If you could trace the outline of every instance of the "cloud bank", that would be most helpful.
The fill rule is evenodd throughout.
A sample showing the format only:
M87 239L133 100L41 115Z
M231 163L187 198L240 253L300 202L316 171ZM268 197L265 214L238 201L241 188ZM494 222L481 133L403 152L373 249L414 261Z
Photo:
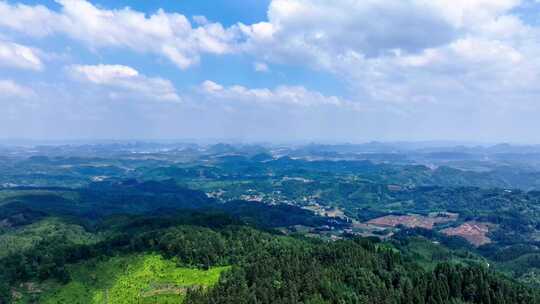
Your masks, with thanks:
M540 81L540 29L535 19L540 7L537 2L526 0L272 0L268 6L266 20L250 24L242 20L227 26L201 15L191 17L179 12L141 11L131 8L109 8L84 0L56 0L57 7L0 1L0 70L1 88L5 96L30 99L52 109L58 104L72 117L118 120L121 112L143 120L169 136L183 137L195 133L205 137L225 131L245 135L244 130L251 130L263 138L288 137L286 130L296 129L294 138L348 138L352 140L373 139L443 139L540 141L531 131L540 127L537 85ZM56 38L75 49L66 62L50 62L42 49L61 51ZM158 67L116 61L125 53L144 59L151 58L163 59ZM311 76L324 78L340 84L314 85ZM284 131L273 134L271 127L284 126ZM93 55L77 56L78 47ZM110 101L123 101L121 109ZM157 101L167 101L169 105L158 105ZM131 122L133 130L141 131ZM214 73L223 67L225 72Z
M21 4L10 4L4 1L0 2L0 26L15 32L42 38L58 34L81 42L91 48L114 48L127 49L139 52L156 54L164 57L183 70L199 62L201 53L224 54L232 51L230 43L234 38L234 33L226 29L219 23L208 23L194 28L184 15L176 13L166 13L160 10L148 16L144 13L127 8L116 10L109 10L100 8L85 0L56 0L61 7L59 13L41 5L32 6Z

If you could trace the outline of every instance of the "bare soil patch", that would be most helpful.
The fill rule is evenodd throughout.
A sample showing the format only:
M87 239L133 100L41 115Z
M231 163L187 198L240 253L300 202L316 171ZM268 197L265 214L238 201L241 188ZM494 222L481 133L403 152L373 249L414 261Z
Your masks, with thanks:
M444 223L456 220L456 217L442 216L430 216L428 217L420 215L389 215L379 218L373 219L367 222L368 224L373 225L384 227L395 227L401 225L411 228L415 228L417 227L427 229L433 229L436 223Z
M466 222L459 226L454 228L448 228L441 231L443 233L449 236L459 236L464 238L472 244L476 246L479 246L490 243L491 241L487 234L489 231L491 224L489 223L476 222L472 221L473 222Z

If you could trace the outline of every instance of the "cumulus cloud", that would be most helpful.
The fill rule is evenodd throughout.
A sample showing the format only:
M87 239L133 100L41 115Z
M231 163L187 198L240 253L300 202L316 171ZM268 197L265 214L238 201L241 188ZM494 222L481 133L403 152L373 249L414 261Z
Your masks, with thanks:
M43 69L43 64L39 56L37 51L27 46L11 42L0 40L0 66L9 67L39 71Z
M498 20L519 4L520 0L459 0L455 1L441 0L394 0L362 1L340 0L330 2L323 0L273 0L268 10L268 21L247 25L240 24L240 29L248 39L244 48L264 55L275 60L294 60L303 55L315 59L314 64L331 65L333 61L354 52L368 58L386 56L396 50L407 53L417 53L427 49L445 45L461 37L468 32L478 31L490 26L494 28L500 22L510 25L517 20L509 18ZM512 27L520 26L513 23Z
M305 58L315 59L316 64L331 64L334 55L342 56L352 51L371 57L379 56L395 49L402 49L409 52L416 52L429 47L434 47L450 41L456 34L454 26L442 18L441 14L428 2L411 0L403 1L386 0L380 1L359 1L341 0L332 2L321 0L312 1L304 0L273 0L268 11L268 21L250 25L240 25L242 32L249 37L245 49L253 50L275 60L287 61Z
M92 48L106 48L114 47L131 49L139 52L157 54L166 58L182 69L198 63L201 53L222 54L232 52L234 47L233 42L236 37L236 30L224 28L220 23L201 22L201 18L197 18L199 26L194 28L189 20L183 15L175 13L167 13L162 10L150 15L127 8L115 10L102 9L85 0L56 0L62 6L59 13L41 5L10 4L4 1L0 1L0 26L13 31L37 37L42 37L54 34L63 34L75 40L80 41Z
M269 105L287 105L305 107L322 106L327 105L340 107L341 106L350 106L352 103L335 96L326 96L318 92L309 90L301 86L279 86L275 89L261 88L249 88L238 85L229 86L227 87L209 80L207 80L199 86L204 95L214 101L218 100L232 102L242 102L250 104Z
M26 86L18 84L12 80L0 79L0 96L2 96L2 99L15 98L22 98L26 99L27 98L34 97L35 95L34 91L30 88Z
M60 30L65 21L60 14L54 12L42 5L31 6L22 4L16 4L12 5L6 1L0 1L0 14L3 18L0 18L0 26L14 30L26 33L33 36L43 37Z
M351 94L357 99L367 101L380 101L405 104L420 102L476 102L509 99L524 88L532 92L540 79L537 72L540 68L540 48L537 42L540 37L540 29L527 24L512 12L523 3L519 0L404 0L353 1L347 0L328 1L320 0L273 0L269 8L267 21L249 25L238 25L247 38L240 48L262 61L306 66L312 69L330 72L349 85Z
M82 82L113 89L117 89L120 91L112 91L109 96L114 97L119 95L117 94L127 93L129 94L140 95L148 99L167 101L180 101L180 98L176 92L176 90L171 82L167 80L158 77L154 78L142 75L136 70L128 66L118 65L73 65L68 68L70 74L73 78Z

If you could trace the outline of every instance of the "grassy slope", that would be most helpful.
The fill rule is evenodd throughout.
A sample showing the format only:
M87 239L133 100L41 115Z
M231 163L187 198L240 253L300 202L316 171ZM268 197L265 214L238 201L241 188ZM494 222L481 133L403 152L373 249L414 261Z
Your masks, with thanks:
M217 267L206 271L195 269L178 267L174 261L167 260L157 254L147 254L116 257L103 261L94 260L73 266L70 270L72 281L66 285L57 288L45 294L41 302L46 304L59 303L73 304L80 303L116 303L120 304L129 303L180 303L183 298L186 288L197 286L211 286L217 282L221 273L229 267Z

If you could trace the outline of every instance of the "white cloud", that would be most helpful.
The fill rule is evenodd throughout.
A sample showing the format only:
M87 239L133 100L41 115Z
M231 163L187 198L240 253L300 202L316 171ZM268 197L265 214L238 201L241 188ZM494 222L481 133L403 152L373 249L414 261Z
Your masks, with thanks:
M226 29L219 23L202 22L202 18L196 18L200 25L194 28L188 19L183 15L175 13L167 13L162 10L148 16L143 13L127 8L115 10L102 9L85 0L56 0L61 6L60 12L53 11L42 5L32 6L20 4L12 5L0 0L0 26L18 32L33 36L40 37L55 34L62 34L86 44L92 48L108 48L112 47L127 48L138 52L158 54L168 59L180 68L184 69L199 62L200 53L226 54L233 51L237 31L233 29Z
M260 62L255 62L253 65L254 70L257 72L268 72L269 70L268 64Z
M170 81L160 78L147 77L141 74L136 70L130 67L121 65L71 65L68 69L72 77L82 82L88 83L113 89L118 89L121 91L114 91L109 95L112 97L123 96L122 93L134 94L134 96L141 95L148 99L167 101L181 101L173 85Z
M377 57L395 49L401 49L408 52L417 52L430 47L434 47L450 42L456 33L455 26L443 18L442 14L428 1L414 0L398 1L394 0L362 1L340 0L331 2L323 0L273 0L268 11L268 21L247 26L241 24L240 29L248 38L248 42L244 45L245 49L274 60L290 62L309 62L316 65L328 66L335 60L351 51L370 57Z
M512 12L523 2L519 0L374 0L361 1L341 0L332 1L317 0L272 0L268 12L268 20L252 25L238 25L247 39L240 47L259 61L305 66L318 71L330 72L347 84L354 99L366 102L388 102L405 106L419 102L442 103L465 103L484 106L487 102L500 103L526 91L533 94L540 79L540 46L537 42L540 38L540 28L527 24Z
M355 54L368 58L388 56L396 50L411 54L418 53L428 49L447 45L469 33L491 30L499 36L503 30L524 30L522 23L506 14L519 4L520 0L376 0L361 1L339 0L330 2L323 0L272 0L268 12L268 21L250 25L240 25L240 29L247 38L247 42L242 46L245 50L259 56L277 61L295 62L300 58L304 58L303 62L330 69L334 61Z
M493 21L493 18L504 14L521 3L521 0L454 0L450 1L446 0L439 0L429 1L423 0L418 2L422 5L432 6L438 12L449 22L456 27L473 27Z
M2 99L13 98L27 98L34 97L35 95L34 91L30 88L19 84L11 80L0 79L0 96L2 96Z
M117 9L104 9L84 0L56 0L61 5L58 12L41 5L31 6L0 1L0 27L38 37L56 34L62 34L84 43L93 49L117 47L163 56L182 69L198 63L202 53L223 54L243 51L255 57L254 70L260 72L268 70L267 62L301 65L333 73L348 84L355 99L387 96L398 86L397 92L412 94L419 92L418 96L396 96L403 100L431 100L440 98L431 85L451 82L453 89L468 87L449 80L469 77L466 82L475 81L474 75L484 77L497 69L498 80L511 78L517 69L529 75L532 81L540 51L536 45L540 32L512 14L512 9L520 4L520 0L372 0L362 1L338 0L330 2L325 0L272 0L268 10L268 20L250 25L240 24L227 28L218 23L211 23L203 16L194 16L195 28L184 15L159 10L150 15L129 8ZM497 85L487 82L485 87Z
M212 81L208 80L205 80L201 85L202 90L207 93L213 94L217 92L222 92L224 89L224 87Z
M330 2L325 0L273 0L268 10L268 21L250 25L241 25L241 30L249 39L245 47L249 50L254 47L259 51L263 51L262 47L268 47L266 56L274 58L299 52L319 59L316 63L324 63L334 55L342 56L351 51L369 57L385 56L388 52L398 49L404 52L413 53L429 48L441 46L451 42L468 31L476 31L490 25L494 27L501 17L506 26L516 27L515 20L507 19L506 13L519 4L521 0L377 0L360 1L340 0ZM275 55L269 54L278 51Z
M138 71L130 67L121 65L76 65L71 67L71 70L75 75L80 76L86 80L96 84L105 85L114 85L127 79L132 79L138 77L139 75Z
M199 25L205 25L210 23L208 19L204 16L200 15L197 15L192 17L193 21Z
M43 64L36 50L26 46L19 44L11 42L0 40L0 66L11 67L39 71L43 69Z
M201 84L200 89L204 95L213 101L242 102L249 104L270 105L288 105L304 107L321 106L327 105L340 107L341 106L352 106L352 103L335 96L326 96L318 92L308 90L301 86L279 86L275 89L261 88L249 88L239 85L235 85L227 87L209 80Z
M0 1L0 22L0 26L14 30L26 33L33 36L42 37L53 33L60 30L65 24L65 18L44 6L42 5L31 6L18 3L12 5L6 1Z
M412 134L418 139L489 134L493 139L502 134L522 134L525 126L530 130L538 128L538 85L540 78L540 27L525 17L522 0L271 0L267 20L254 24L239 24L227 27L198 15L189 20L183 15L160 10L146 14L130 8L107 9L82 0L60 0L57 10L38 5L24 5L0 0L0 39L9 40L21 37L38 40L59 36L79 42L93 51L113 48L123 52L127 50L163 57L182 69L196 64L204 54L225 54L236 53L248 56L254 71L263 72L275 63L309 69L313 72L332 76L346 85L338 97L297 86L280 86L273 88L252 88L249 84L232 86L206 81L193 91L181 95L184 104L138 102L129 105L130 115L155 114L155 108L161 108L160 117L168 116L171 125L180 119L193 123L184 129L204 131L205 126L212 123L215 131L251 133L255 128L267 135L279 122L283 132L303 127L302 135L325 131L328 136L342 132L342 136L366 134L408 137ZM119 113L125 104L98 101L107 97L152 100L181 100L171 81L125 66L112 65L80 66L69 67L70 74L82 84L67 83L49 98L51 106L62 99L66 107L83 116L89 111L96 111L98 119L104 113ZM30 60L9 43L8 52L0 53L0 65L38 70L45 56L38 50L27 47L39 60ZM297 83L299 73L277 73L273 75ZM71 96L55 98L68 89ZM42 101L42 90L34 85ZM324 87L339 90L330 83Z

